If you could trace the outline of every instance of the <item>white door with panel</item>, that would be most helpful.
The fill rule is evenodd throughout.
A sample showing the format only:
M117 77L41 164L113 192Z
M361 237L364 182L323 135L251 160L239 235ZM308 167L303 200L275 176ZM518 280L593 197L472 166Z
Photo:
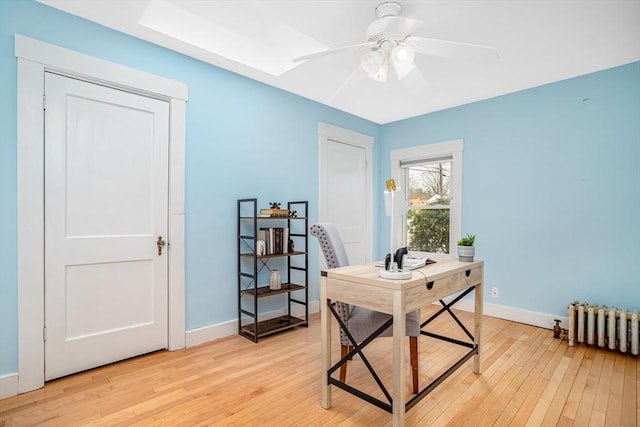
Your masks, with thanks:
M45 87L45 376L48 380L155 350L168 348L168 275L166 246L162 246L167 235L168 205L168 169L169 103L163 101L53 74L46 73Z
M326 138L323 144L321 179L321 193L321 211L320 220L336 224L351 264L360 264L368 261L367 256L371 249L368 239L370 223L367 210L370 206L369 197L368 179L367 148Z

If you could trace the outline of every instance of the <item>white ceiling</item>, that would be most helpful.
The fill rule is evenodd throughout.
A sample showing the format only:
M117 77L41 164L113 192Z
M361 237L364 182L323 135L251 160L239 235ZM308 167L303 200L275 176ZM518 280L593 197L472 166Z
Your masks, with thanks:
M40 2L265 83L308 98L380 124L387 123L577 76L640 60L640 0L477 0L399 1L403 7L401 15L418 19L424 22L414 35L498 47L500 58L496 65L486 66L423 55L416 55L416 63L427 85L418 85L414 73L401 81L376 82L367 78L358 68L359 58L349 51L308 61L279 75L294 57L324 49L365 42L365 29L375 18L374 9L382 0L124 0L39 0ZM190 31L188 43L161 33L139 23L148 7L147 16L153 10L172 8L169 33ZM234 55L244 55L248 66L229 57ZM193 20L180 26L185 16ZM199 41L189 38L203 35ZM254 67L267 68L269 73Z

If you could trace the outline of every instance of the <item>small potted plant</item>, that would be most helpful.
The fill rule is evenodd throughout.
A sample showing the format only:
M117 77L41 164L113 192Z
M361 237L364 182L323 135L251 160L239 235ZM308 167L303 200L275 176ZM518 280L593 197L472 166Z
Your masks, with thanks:
M475 239L475 235L468 234L457 242L458 248L458 256L460 261L464 261L469 262L473 261L475 253L475 249L474 245Z

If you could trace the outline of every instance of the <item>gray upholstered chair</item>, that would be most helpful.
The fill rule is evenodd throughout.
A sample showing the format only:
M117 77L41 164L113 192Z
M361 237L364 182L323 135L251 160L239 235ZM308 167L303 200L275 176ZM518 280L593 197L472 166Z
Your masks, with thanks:
M391 316L387 314L364 308L335 301L336 312L356 342L360 343L385 323ZM317 223L312 225L310 231L318 240L329 269L349 265L348 258L341 238L335 225L331 223ZM419 311L407 314L406 325L407 334L410 338L410 357L412 369L414 395L418 393L418 338L420 334L420 320ZM353 348L346 333L340 329L341 357L345 357ZM347 363L341 365L340 374L340 381L345 382ZM392 336L392 327L388 327L380 336Z

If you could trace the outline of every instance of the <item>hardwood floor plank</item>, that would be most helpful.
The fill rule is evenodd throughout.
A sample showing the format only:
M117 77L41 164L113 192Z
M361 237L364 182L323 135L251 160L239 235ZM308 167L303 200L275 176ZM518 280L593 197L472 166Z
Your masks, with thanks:
M528 359L532 353L531 348L518 340L514 336L510 336L508 341L509 345L502 353L502 357L495 360L482 374L483 379L480 383L482 388L474 391L474 395L466 407L458 410L448 423L455 425L464 425L476 426L479 418L483 420L483 425L492 425L502 411L502 407L508 403L508 399L501 399L505 391L518 371L516 364L524 359ZM515 327L510 329L514 331Z
M498 419L496 424L503 425L515 425L513 421L517 414L521 410L527 396L535 380L539 377L546 362L547 353L548 353L546 346L548 342L544 334L539 334L536 341L537 345L532 356L527 363L520 367L519 371L511 383L512 387L509 402Z
M559 340L555 340L554 344L549 346L545 358L547 361L542 370L540 377L534 382L530 391L526 396L525 401L514 418L512 425L520 425L535 426L540 425L544 417L544 413L540 408L540 412L534 412L540 401L544 396L545 391L551 389L555 392L556 385L552 382L553 374L561 364L566 348ZM548 409L548 406L543 399L541 408ZM563 367L563 372L567 367Z
M590 423L596 423L599 425L604 425L606 417L607 407L609 399L613 371L616 354L612 352L606 352L604 361L598 383L591 414L592 421Z
M584 426L588 425L596 395L597 384L600 378L606 352L604 351L596 351L595 356L591 365L579 405L577 409L576 416L574 424L578 426Z
M638 421L638 359L629 357L625 359L625 365L624 382L622 400L622 404L621 425L626 426L636 426Z
M573 384L586 350L585 346L568 348L565 354L570 360L569 365L555 393L552 398L541 425L551 427L558 424L566 401Z
M591 347L586 350L583 358L568 396L561 415L561 420L564 424L568 422L571 426L575 420L578 408L580 404L583 392L586 384L589 371L593 362L593 356L597 350Z
M621 426L622 402L624 380L625 358L618 355L616 355L611 380L611 385L608 398L607 409L605 421L605 425L612 426Z
M543 391L534 408L531 415L527 421L527 426L539 426L543 424L544 419L550 408L554 398L560 386L561 381L569 367L571 359L567 357L563 357L559 362L555 364L556 368L547 386Z

